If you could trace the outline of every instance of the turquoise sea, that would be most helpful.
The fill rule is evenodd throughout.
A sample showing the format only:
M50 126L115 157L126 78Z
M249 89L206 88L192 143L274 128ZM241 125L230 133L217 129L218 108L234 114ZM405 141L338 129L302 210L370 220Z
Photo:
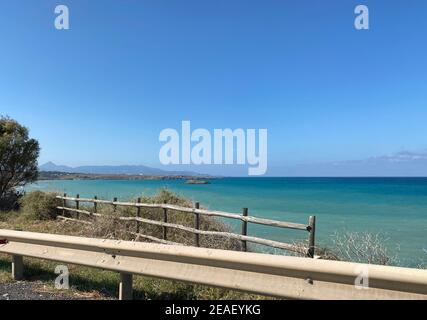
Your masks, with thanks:
M204 207L232 212L241 212L241 207L249 207L249 215L294 222L307 223L309 215L317 215L316 241L322 245L330 245L335 232L350 231L380 233L387 239L386 243L391 253L398 256L401 265L412 266L427 262L427 178L223 178L211 180L211 184L203 185L188 185L182 180L142 180L138 181L104 180L41 181L27 188L65 192L70 195L78 194L83 197L92 197L96 195L100 198L126 200L142 194L151 195L164 187L200 203ZM250 225L249 234L282 241L292 241L306 236L306 232L254 225ZM237 229L239 226L231 221L230 224Z

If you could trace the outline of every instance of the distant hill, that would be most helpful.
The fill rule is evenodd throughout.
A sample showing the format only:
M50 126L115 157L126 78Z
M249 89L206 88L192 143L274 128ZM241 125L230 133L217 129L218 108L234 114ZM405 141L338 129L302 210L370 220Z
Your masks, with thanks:
M168 171L150 167L142 165L130 165L108 166L83 166L73 167L61 165L57 165L52 162L48 162L44 164L39 166L39 171L52 172L79 173L92 174L107 174L130 175L138 175L161 176L207 176L195 172L183 171Z
M427 151L413 152L404 151L389 155L375 157L359 160L353 160L330 162L321 163L303 164L285 167L270 167L269 170L270 175L292 177L427 177Z

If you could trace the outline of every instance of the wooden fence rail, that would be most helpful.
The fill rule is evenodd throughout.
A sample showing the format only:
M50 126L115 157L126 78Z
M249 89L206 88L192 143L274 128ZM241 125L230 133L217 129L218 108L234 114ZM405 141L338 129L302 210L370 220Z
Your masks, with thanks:
M68 197L65 195L56 197L62 201L62 205L56 208L62 212L62 218L69 220L79 221L80 213L90 217L97 217L101 216L96 205L100 204L111 205L114 211L119 207L132 207L136 208L136 217L118 217L117 220L135 222L136 226L136 232L129 232L140 237L165 244L177 244L167 240L167 230L170 228L185 231L194 234L195 246L200 246L200 235L209 236L221 236L241 241L243 251L247 251L247 242L253 243L295 252L306 255L313 258L315 255L315 216L310 216L308 225L303 224L274 220L249 216L248 209L244 208L241 214L210 210L200 209L199 203L196 203L193 208L183 207L166 203L160 204L142 203L139 197L136 202L118 202L116 196L113 201L99 199L95 196L94 198L82 198L78 195L75 197ZM248 235L248 224L251 223L288 229L301 230L308 232L308 247L265 239ZM241 221L241 234L227 232L200 230L200 215L207 216L233 219ZM168 210L194 214L194 227L185 226L168 222ZM141 223L162 227L162 239L152 236L141 234ZM163 213L163 217L162 221L143 218L141 216L141 208L162 209ZM80 203L93 203L93 211L80 209ZM65 212L73 212L77 214L77 219L72 219L65 216ZM75 207L67 207L67 201L75 202Z

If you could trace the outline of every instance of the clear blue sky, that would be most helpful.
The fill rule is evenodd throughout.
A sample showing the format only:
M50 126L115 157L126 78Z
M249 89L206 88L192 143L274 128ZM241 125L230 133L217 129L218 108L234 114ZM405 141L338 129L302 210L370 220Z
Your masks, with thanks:
M291 164L360 159L403 151L425 150L427 146L427 1L366 1L338 0L334 1L206 0L185 0L19 1L0 1L0 114L7 114L29 127L33 136L39 139L42 149L40 162L52 161L68 165L103 164L142 164L159 166L158 154L161 144L158 140L159 132L166 127L179 128L181 120L190 120L193 127L214 128L267 128L269 136L269 166L278 166ZM63 3L70 8L70 30L60 32L54 28L54 7ZM354 28L354 9L357 4L369 5L370 13L370 30L358 31Z

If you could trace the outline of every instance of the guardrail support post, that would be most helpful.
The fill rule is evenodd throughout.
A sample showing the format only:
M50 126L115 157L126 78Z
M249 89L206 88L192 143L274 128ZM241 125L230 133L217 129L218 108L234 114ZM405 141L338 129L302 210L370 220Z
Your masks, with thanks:
M316 217L314 216L310 216L309 219L309 224L310 228L309 233L309 241L308 256L312 258L314 258L315 252L315 225Z
M241 228L241 234L244 236L248 235L247 234L247 221L242 221ZM242 240L242 250L246 252L247 250L247 242L246 240ZM242 212L244 217L248 216L248 208L243 208L243 212Z
M133 298L133 288L132 284L133 280L133 276L132 274L124 273L120 273L119 295L119 300L132 300Z
M12 255L12 278L15 280L19 280L23 279L23 257L19 255Z
M199 213L195 213L195 229L199 230L200 228L200 215ZM200 235L197 233L195 233L195 243L197 247L200 247ZM200 204L201 203L197 202L195 204L195 209L199 209L200 208Z

